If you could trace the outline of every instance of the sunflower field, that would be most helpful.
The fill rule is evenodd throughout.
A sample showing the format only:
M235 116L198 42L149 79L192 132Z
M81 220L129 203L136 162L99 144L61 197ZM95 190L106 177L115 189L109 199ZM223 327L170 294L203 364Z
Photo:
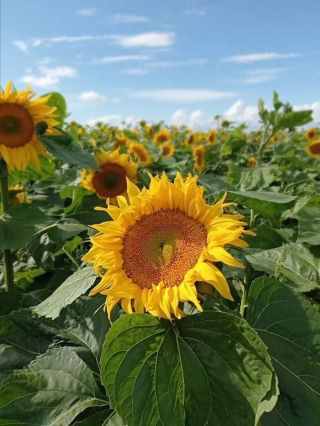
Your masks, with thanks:
M59 426L203 426L207 425L246 426L319 425L320 414L320 129L312 126L312 110L295 110L274 92L272 109L259 100L260 128L254 130L216 117L217 126L205 132L158 123L139 122L136 126L115 127L101 122L91 127L69 120L66 100L56 92L39 97L29 88L18 92L10 81L0 92L0 179L1 183L0 242L0 425Z

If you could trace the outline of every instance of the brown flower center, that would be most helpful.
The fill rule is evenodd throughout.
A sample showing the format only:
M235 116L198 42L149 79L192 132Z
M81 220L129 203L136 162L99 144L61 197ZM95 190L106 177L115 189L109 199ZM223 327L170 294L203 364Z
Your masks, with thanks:
M18 104L6 102L0 104L0 143L11 148L15 148L23 146L30 142L34 133L35 127L32 117L26 108Z
M93 184L95 188L98 195L104 198L113 197L123 194L127 188L126 173L125 169L121 166L117 164L113 163L107 163L102 166L97 172L96 170L93 180Z
M187 271L194 267L206 243L207 237L207 232L204 226L197 220L189 216L177 209L163 209L144 216L128 229L124 238L122 251L123 267L126 274L129 277L141 288L149 288L163 281L167 287L176 286L180 285Z

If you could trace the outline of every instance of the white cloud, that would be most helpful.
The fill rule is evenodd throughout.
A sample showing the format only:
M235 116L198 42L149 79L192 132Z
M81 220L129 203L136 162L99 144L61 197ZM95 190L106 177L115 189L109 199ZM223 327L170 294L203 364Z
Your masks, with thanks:
M94 16L96 14L97 10L96 8L92 7L90 8L85 8L77 11L77 14L81 16L88 17Z
M116 23L122 24L123 23L146 23L150 22L150 19L145 16L133 14L117 14L113 16L113 21Z
M204 58L196 58L194 59L187 60L181 61L162 61L152 62L148 64L147 63L148 67L155 68L164 68L164 69L168 68L172 68L188 66L193 65L203 65L207 64L208 60Z
M199 109L195 110L189 114L185 110L177 109L173 114L171 118L171 124L179 126L185 125L189 128L196 130L207 130L213 126L215 122L212 116L206 115L203 111Z
M123 47L165 47L174 44L175 40L175 34L172 32L147 32L131 36L111 36L115 43Z
M30 84L37 87L44 88L55 86L59 83L61 78L72 78L76 76L77 72L75 68L66 66L56 67L51 68L43 66L39 66L40 75L35 75L30 73L26 75L24 75L21 79L22 82Z
M223 115L224 118L230 121L239 122L245 122L251 125L257 123L259 118L258 115L258 111L257 106L250 105L246 105L243 100L239 100L232 104L231 106Z
M27 54L29 53L29 48L27 43L26 42L21 40L18 40L13 42L14 46L15 46L24 53Z
M93 90L89 90L89 91L82 92L79 96L79 98L81 101L92 102L103 102L107 100L107 98L103 95Z
M96 118L93 118L87 121L88 126L93 126L97 123L100 122L105 123L122 128L129 126L133 126L137 124L141 119L134 116L129 116L125 117L119 114L112 114L108 115L104 115Z
M128 69L121 71L122 73L130 75L134 75L138 76L145 75L149 73L149 70L145 68L130 68L132 69Z
M272 68L268 69L263 69L247 71L246 75L248 76L244 79L244 83L252 84L256 84L276 79L280 74L286 70L285 68Z
M204 9L200 9L195 8L191 9L186 9L184 12L185 14L195 16L203 17L207 15L207 11Z
M160 90L144 90L131 93L133 97L138 98L154 100L160 101L179 102L197 102L213 100L222 99L232 97L236 95L234 92L228 92L208 90L196 89L175 89L169 90L164 89Z
M143 55L118 55L116 56L108 56L97 59L97 62L104 64L108 64L124 62L133 61L145 61L151 58L149 57L151 56Z
M57 44L70 43L80 43L94 41L106 41L126 48L145 47L150 48L154 47L158 48L170 46L175 43L175 34L172 32L147 32L129 36L127 35L116 35L112 34L94 35L85 34L76 36L66 36L66 35L51 37L40 37L27 40L17 40L13 42L16 47L25 53L29 53L31 48L38 48L44 46L52 46Z
M300 55L296 53L280 54L282 53L272 52L266 52L262 53L257 53L238 55L231 56L223 59L223 62L245 63L250 63L260 61L264 61L280 59L292 58L300 56Z

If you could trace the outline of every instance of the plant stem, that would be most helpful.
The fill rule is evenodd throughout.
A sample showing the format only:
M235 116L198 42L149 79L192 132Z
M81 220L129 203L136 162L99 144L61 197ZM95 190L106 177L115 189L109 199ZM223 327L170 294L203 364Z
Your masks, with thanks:
M8 171L7 166L4 160L0 160L0 189L2 205L2 209L3 213L7 213L9 206L9 200L8 177ZM13 261L12 254L9 249L4 249L4 257L5 279L6 291L10 292L14 290L14 280Z

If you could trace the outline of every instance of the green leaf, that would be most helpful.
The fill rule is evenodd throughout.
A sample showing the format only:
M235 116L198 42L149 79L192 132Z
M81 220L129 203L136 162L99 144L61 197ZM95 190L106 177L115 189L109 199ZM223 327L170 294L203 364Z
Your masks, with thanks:
M240 204L244 205L249 208L260 214L264 217L270 220L273 225L276 225L282 213L291 206L296 198L297 197L289 195L273 192L260 191L258 192L251 192L230 191L228 194L228 200L234 201Z
M98 167L96 162L93 156L89 153L83 150L79 147L71 143L67 144L64 143L64 135L60 136L39 136L39 138L44 145L51 154L55 157L69 164L88 169L97 169Z
M74 422L73 425L76 426L104 426L109 424L107 423L106 422L106 418L107 419L112 416L113 416L113 411L111 415L110 414L110 409L103 409L87 417L83 420ZM116 424L112 425L110 422L110 426L116 426ZM122 426L124 425L120 425L118 426Z
M128 426L155 426L161 424L168 426L186 426L215 424L244 426L255 425L256 413L266 397L270 399L269 393L274 384L275 377L266 348L257 335L244 320L228 313L208 311L201 314L190 316L173 324L164 320L159 320L149 315L139 314L125 315L115 322L106 337L101 358L101 376L112 403Z
M29 309L21 309L10 314L0 316L0 381L15 369L23 367L40 354L45 352L51 342L47 332L43 328L38 319L33 318ZM8 297L1 297L1 302L8 302Z
M320 245L320 208L311 206L312 207L306 207L301 210L298 215L299 222L299 226L298 241L307 243L311 245Z
M118 413L115 410L114 413L110 415L106 422L105 423L104 422L102 426L125 426L125 425L122 420Z
M311 110L307 110L303 111L291 111L287 112L280 116L278 120L276 125L274 126L274 130L277 131L287 129L294 129L295 127L303 125L308 123L312 121L312 117L313 111Z
M68 348L51 349L28 365L25 369L16 371L0 384L0 425L15 424L19 425L64 426L70 425L73 419L80 413L89 407L104 406L107 402L99 390L97 384L91 371L76 353Z
M8 212L0 217L0 250L9 249L13 250L24 247L28 243L29 243L35 233L49 224L53 223L54 219L44 213L34 205L30 204L21 204L9 208Z
M266 272L278 278L285 279L288 284L297 291L302 292L306 292L320 287L320 259L316 258L303 244L297 243L291 243L280 247L245 256L255 270Z
M228 183L238 188L242 191L259 190L266 188L271 184L274 179L274 166L268 166L252 168L244 168L232 163L228 166L229 168L226 180Z
M51 95L47 103L48 105L56 107L55 116L56 114L58 121L62 122L63 123L66 117L67 113L67 104L65 99L63 95L57 92L51 92L44 95L43 96Z
M84 231L88 230L87 226L84 225L75 220L67 219L62 223L58 223L47 231L49 238L53 241L59 244L64 243L65 241L70 239Z
M33 312L38 315L54 319L58 317L60 312L63 308L71 303L93 286L96 276L92 268L88 266L77 271L66 279L51 295L37 306L33 308Z
M285 425L298 426L302 425L315 426L319 425L320 407L320 383L319 379L320 367L319 357L320 345L320 315L317 309L306 299L278 281L270 277L260 277L253 282L250 289L248 299L248 321L257 331L262 339L268 347L279 380L280 396L275 409L270 413L264 415L261 421L262 425Z

